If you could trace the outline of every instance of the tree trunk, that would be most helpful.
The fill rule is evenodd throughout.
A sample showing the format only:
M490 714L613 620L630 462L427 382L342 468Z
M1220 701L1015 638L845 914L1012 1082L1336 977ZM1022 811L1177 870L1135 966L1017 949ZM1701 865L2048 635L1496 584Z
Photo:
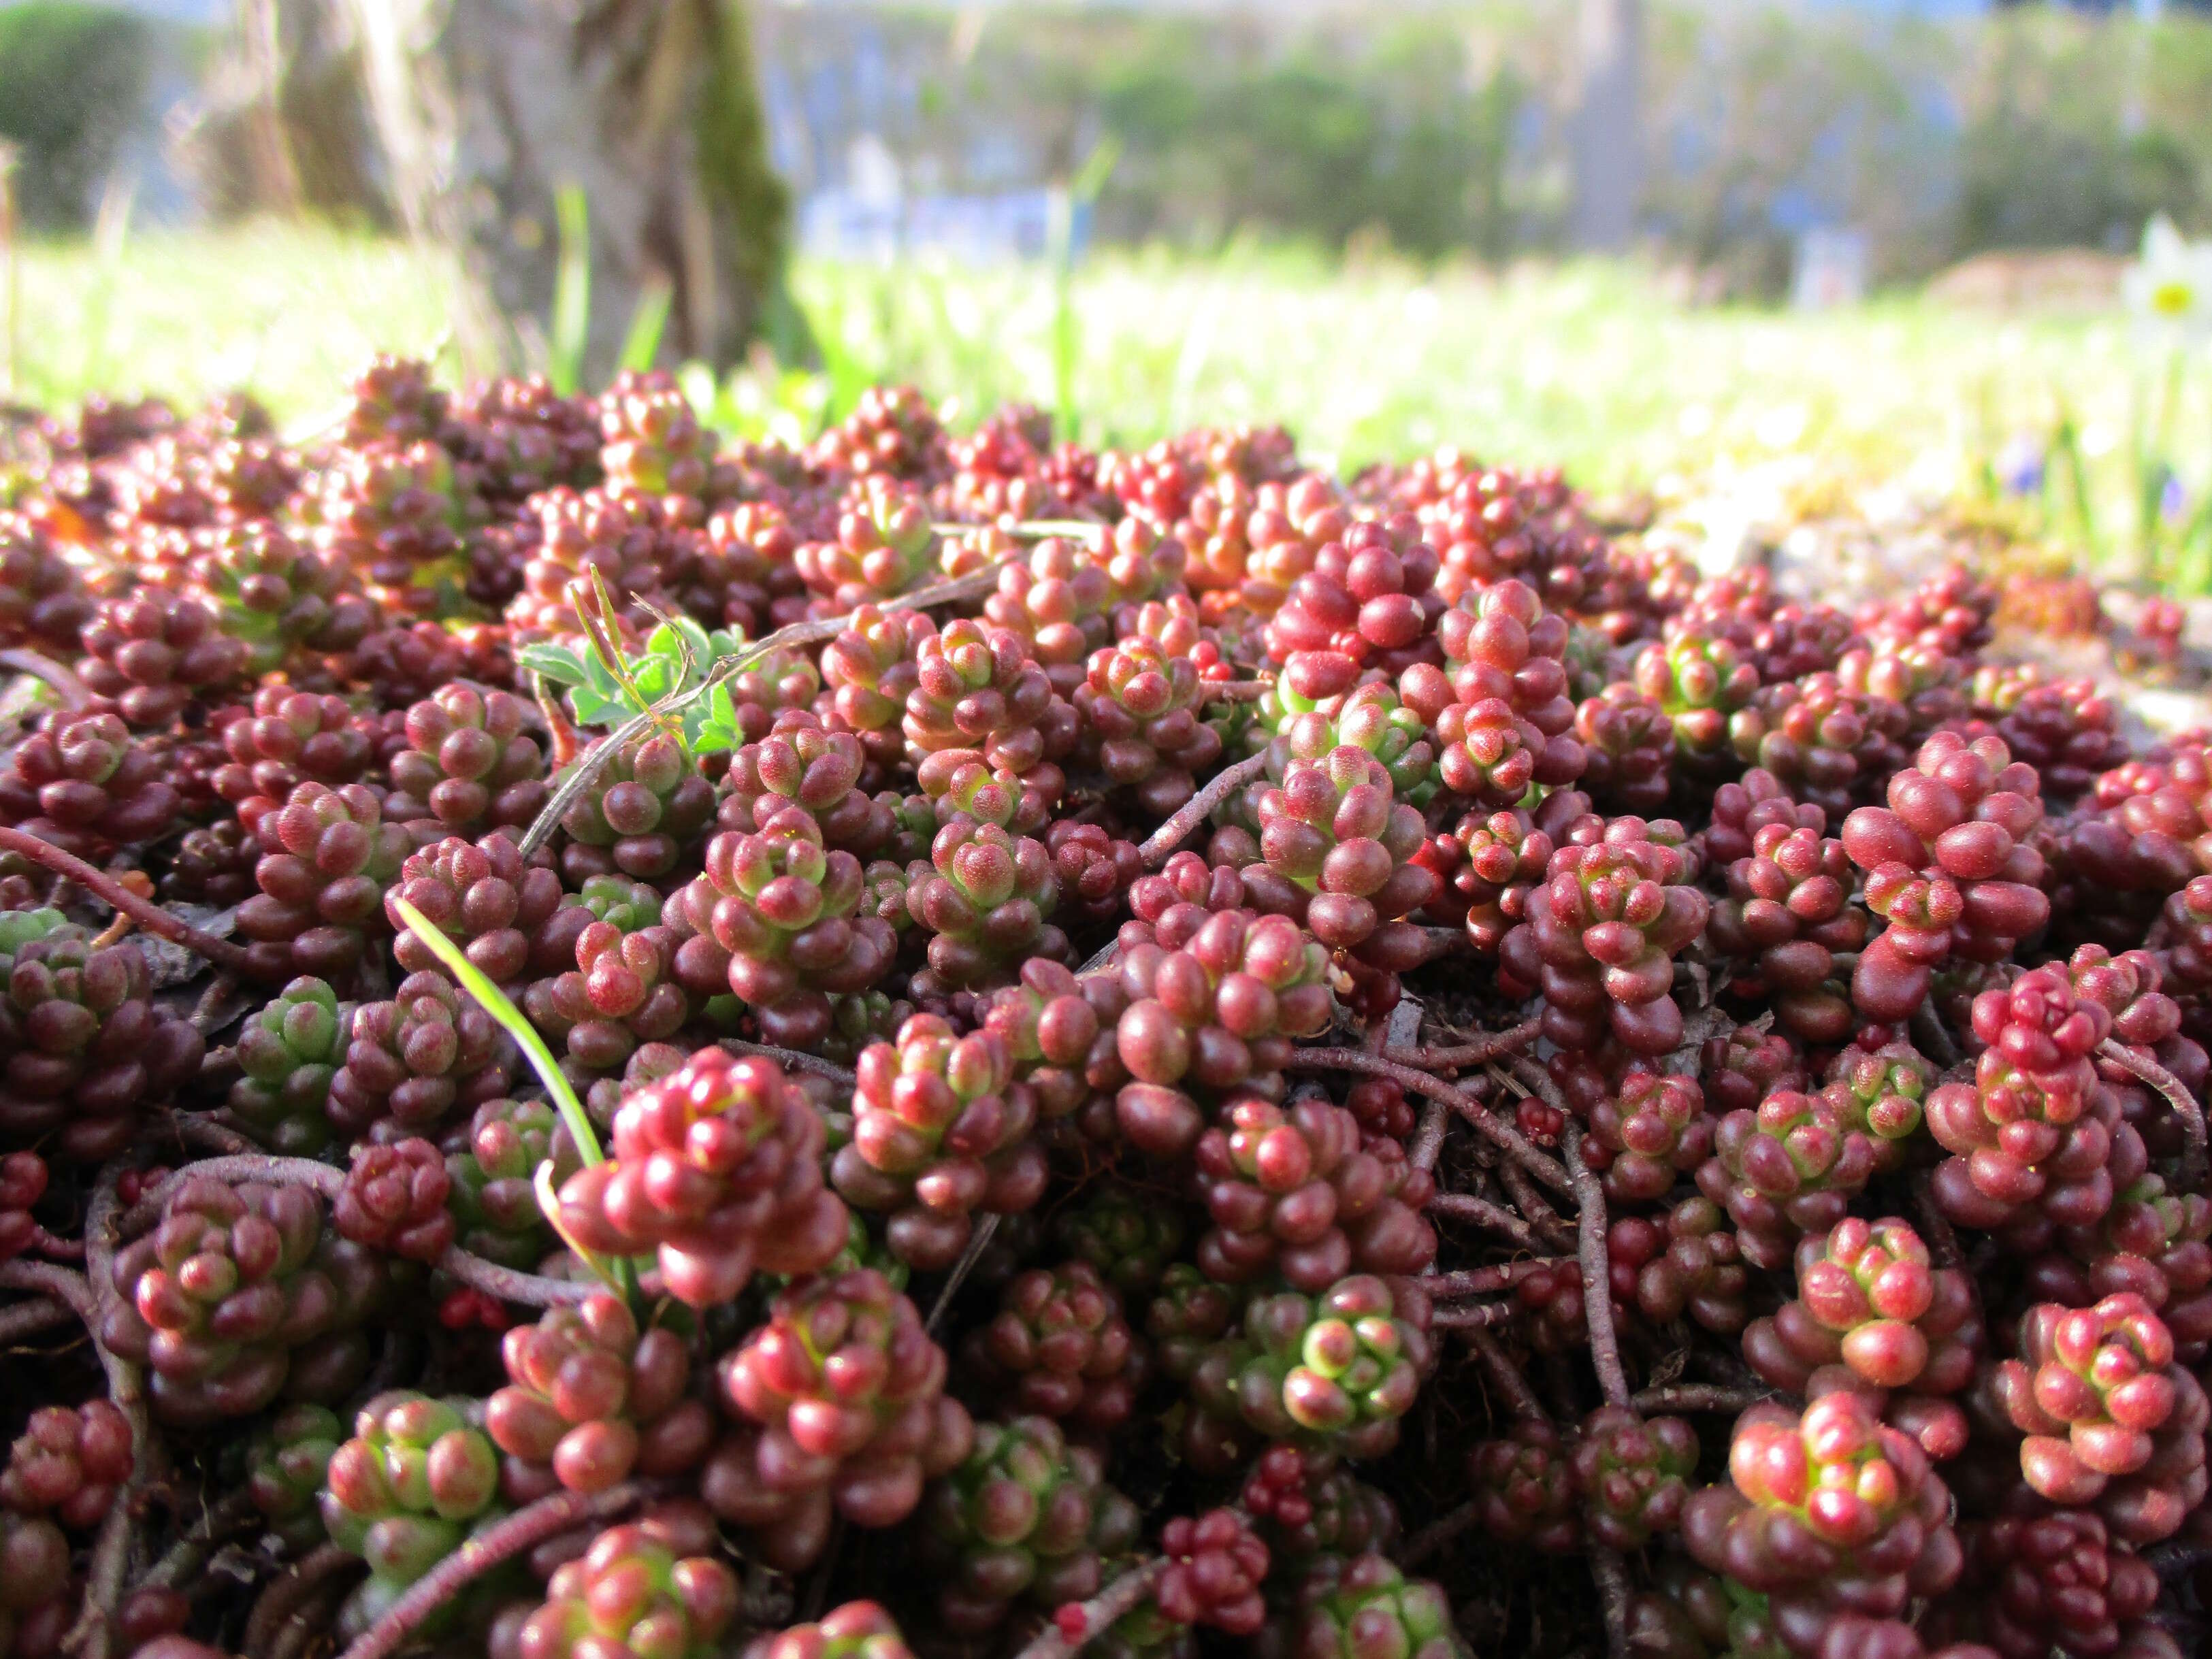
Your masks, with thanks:
M700 359L722 368L735 361L779 292L787 202L769 167L746 12L742 0L349 0L363 43L372 106L391 164L392 196L410 230L456 252L461 281L455 323L472 358L503 365L544 362L559 257L556 199L569 185L581 190L589 212L590 303L583 370L587 385L610 376L640 302L663 283L674 296L659 351L663 361Z
M1581 0L1579 43L1581 100L1571 131L1574 188L1571 232L1575 245L1584 249L1614 251L1626 246L1633 234L1643 173L1639 114L1641 92L1644 18L1642 0Z

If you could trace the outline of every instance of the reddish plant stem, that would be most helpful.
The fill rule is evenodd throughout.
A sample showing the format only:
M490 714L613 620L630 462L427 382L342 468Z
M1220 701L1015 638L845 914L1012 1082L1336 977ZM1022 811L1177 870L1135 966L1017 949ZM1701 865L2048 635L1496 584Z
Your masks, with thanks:
M439 1270L466 1285L509 1303L543 1309L583 1303L601 1288L596 1284L556 1279L510 1269L460 1249L458 1246L450 1246L435 1264Z
M200 1160L175 1172L140 1200L123 1219L123 1232L134 1237L156 1224L171 1197L191 1178L203 1177L229 1182L258 1182L307 1188L328 1202L335 1202L346 1183L344 1173L313 1160L276 1157L258 1152ZM473 1288L518 1304L543 1308L580 1303L594 1292L594 1285L518 1272L450 1246L436 1264L439 1269Z
M1469 1346L1481 1365L1490 1386L1500 1396L1516 1416L1540 1422L1549 1422L1549 1416L1523 1373L1488 1330L1478 1328L1468 1333Z
M2203 1109L2174 1074L2142 1049L2107 1039L2100 1045L2099 1057L2113 1063L2158 1091L2167 1100L2181 1123L2185 1143L2182 1175L2185 1191L2191 1193L2203 1193L2206 1182L2208 1163L2207 1126Z
M1316 1048L1295 1050L1286 1068L1294 1071L1347 1070L1386 1078L1429 1098L1443 1100L1542 1183L1565 1194L1573 1189L1564 1169L1470 1095L1455 1085L1387 1058L1350 1048Z
M1420 1068L1468 1067L1484 1065L1527 1047L1539 1037L1540 1023L1534 1018L1502 1031L1488 1034L1470 1043L1442 1047L1431 1046L1408 1049L1386 1048L1385 1058Z
M261 1514L250 1492L241 1491L228 1494L203 1513L189 1531L131 1586L134 1595L139 1589L174 1587L196 1574L217 1542L257 1522Z
M1543 1248L1566 1252L1575 1248L1575 1234L1535 1189L1524 1171L1509 1162L1498 1167L1498 1177L1520 1212L1525 1217Z
M1016 1659L1068 1659L1150 1597L1170 1565L1164 1557L1157 1557L1126 1571L1098 1595L1085 1602L1065 1604L1057 1609L1041 1633L1019 1652Z
M136 1237L157 1223L170 1199L191 1179L204 1178L226 1182L250 1182L306 1187L327 1201L335 1201L344 1187L345 1173L313 1160L286 1158L256 1152L199 1160L175 1171L144 1196L121 1218L121 1236Z
M1502 1206L1475 1195L1438 1192L1425 1206L1430 1213L1450 1219L1462 1220L1503 1236L1523 1249L1541 1253L1545 1247L1525 1219Z
M1449 1107L1440 1100L1432 1100L1424 1108L1408 1158L1414 1169L1433 1173L1439 1158L1449 1121Z
M171 1115L168 1121L182 1145L195 1151L224 1156L252 1156L261 1152L260 1146L248 1136L201 1113L177 1112Z
M1645 1415L1686 1412L1740 1413L1764 1401L1778 1397L1776 1391L1762 1389L1744 1389L1711 1384L1674 1383L1646 1389L1636 1394L1629 1402L1636 1411Z
M289 1620L313 1601L327 1582L347 1570L362 1566L361 1557L336 1545L325 1543L286 1570L283 1576L271 1582L256 1600L242 1638L242 1651L247 1659L269 1659L277 1635Z
M1459 1505L1411 1536L1395 1555L1401 1567L1412 1569L1474 1528L1480 1516L1480 1502L1471 1499Z
M1518 1310L1509 1302L1455 1304L1435 1310L1431 1316L1431 1328L1439 1330L1481 1330L1509 1322Z
M58 696L65 712L75 713L88 708L92 694L80 678L71 670L40 653L27 648L0 649L0 669L34 677L51 687Z
M65 1304L50 1297L43 1297L0 1310L0 1344L19 1341L58 1328L78 1322L76 1312Z
M630 1480L593 1495L562 1492L531 1504L470 1540L418 1581L342 1653L341 1659L387 1659L426 1619L452 1600L463 1587L501 1564L572 1528L608 1522L659 1493L665 1483Z
M15 829L0 827L0 850L16 852L58 874L74 879L87 890L155 935L196 952L224 970L243 977L267 980L270 976L257 973L246 948L203 932L156 904L130 891L110 875L52 845Z
M100 1312L112 1292L113 1258L118 1242L119 1185L125 1165L112 1161L100 1170L87 1209L85 1226L88 1298L95 1312L87 1328L106 1372L110 1398L131 1430L134 1455L131 1469L98 1534L88 1565L84 1608L64 1646L87 1659L107 1659L131 1550L133 1524L143 1493L168 1478L167 1444L155 1433L148 1406L144 1369L113 1352L103 1340Z
M1270 679L1203 683L1201 687L1204 702L1242 702L1260 701L1276 688L1276 681Z
M1593 1543L1590 1549L1591 1569L1601 1598L1609 1659L1630 1659L1629 1637L1630 1583L1625 1563L1620 1553L1607 1546Z
M1139 848L1146 867L1157 868L1206 817L1216 805L1265 771L1266 757L1255 756L1220 772L1164 823Z
M29 1248L49 1260L76 1261L83 1259L86 1248L83 1240L58 1237L48 1231L42 1226L36 1226Z
M1929 1174L1925 1170L1914 1172L1911 1182L1915 1211L1934 1266L1939 1268L1956 1268L1964 1258L1955 1231L1936 1203Z
M820 1056L774 1046L726 1038L719 1039L719 1046L732 1054L772 1060L789 1069L806 1071L826 1078L848 1091L856 1085L855 1073Z
M1422 1291L1436 1302L1481 1294L1492 1294L1510 1288L1536 1272L1577 1258L1568 1257L1540 1257L1428 1276L1418 1281Z
M1613 1322L1607 1236L1607 1215L1601 1186L1583 1161L1581 1127L1571 1120L1562 1133L1562 1147L1578 1202L1579 1251L1584 1289L1584 1307L1592 1358L1607 1404L1628 1405L1632 1395L1620 1355Z
M19 1259L0 1263L0 1288L28 1291L58 1301L88 1327L97 1322L98 1312L84 1273L57 1264Z

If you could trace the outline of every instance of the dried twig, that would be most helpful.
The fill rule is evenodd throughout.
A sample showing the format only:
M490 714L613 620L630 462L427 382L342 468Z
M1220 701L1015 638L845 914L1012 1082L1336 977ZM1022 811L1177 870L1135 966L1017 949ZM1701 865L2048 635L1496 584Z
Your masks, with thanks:
M1538 1180L1563 1194L1573 1190L1563 1166L1535 1146L1468 1092L1451 1083L1384 1057L1351 1048L1316 1048L1295 1049L1286 1068L1292 1071L1347 1070L1386 1078L1427 1097L1443 1100L1480 1132L1523 1166Z
M1252 757L1219 772L1153 832L1139 848L1146 867L1158 867L1205 820L1216 805L1265 771L1266 756Z
M2185 1146L2182 1175L2185 1192L2202 1193L2205 1188L2208 1164L2207 1127L2203 1109L2176 1077L2145 1050L2108 1039L2099 1046L2099 1057L2119 1066L2159 1091L2171 1105L2181 1124Z
M988 1213L976 1227L949 1273L927 1316L926 1329L933 1336L955 1295L989 1245L1002 1218L998 1212Z
M196 1575L217 1542L257 1522L262 1514L250 1491L231 1492L206 1510L183 1536L131 1587L133 1595L140 1589L175 1587Z
M1467 1501L1410 1536L1395 1555L1401 1567L1411 1570L1474 1528L1480 1518L1480 1506L1477 1500Z
M1627 1405L1632 1393L1622 1363L1613 1322L1607 1236L1607 1210L1602 1188L1581 1157L1581 1127L1571 1120L1562 1133L1562 1146L1579 1205L1578 1231L1584 1291L1583 1300L1591 1355L1605 1398L1609 1404Z
M0 851L15 852L60 875L68 877L149 932L193 951L226 971L241 977L267 981L286 977L289 969L273 975L258 971L245 947L206 933L151 901L131 891L112 877L55 846L14 828L0 828Z
M1449 1118L1449 1108L1439 1099L1431 1101L1424 1109L1409 1153L1409 1161L1415 1169L1428 1172L1434 1170L1439 1159Z

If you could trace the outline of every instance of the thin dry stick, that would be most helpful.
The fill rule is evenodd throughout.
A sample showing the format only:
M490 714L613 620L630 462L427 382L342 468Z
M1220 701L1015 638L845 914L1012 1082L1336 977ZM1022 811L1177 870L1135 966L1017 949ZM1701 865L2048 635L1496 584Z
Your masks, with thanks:
M1593 1544L1590 1552L1592 1571L1600 1593L1606 1632L1609 1659L1627 1659L1630 1653L1629 1637L1630 1580L1620 1553L1603 1545Z
M362 1566L362 1557L337 1545L326 1543L316 1548L269 1585L257 1599L242 1638L242 1650L248 1659L266 1659L281 1629L295 1613L307 1606L332 1577L350 1567Z
M1487 1382L1517 1416L1540 1422L1549 1422L1549 1416L1522 1372L1486 1329L1478 1329L1468 1333L1469 1346L1484 1370Z
M1470 1043L1448 1046L1426 1046L1411 1049L1385 1048L1384 1058L1420 1068L1448 1067L1461 1068L1484 1065L1528 1047L1540 1035L1540 1021L1531 1019L1499 1032L1490 1033Z
M1635 1395L1630 1402L1636 1411L1644 1415L1682 1412L1740 1413L1764 1401L1778 1397L1776 1391L1760 1389L1743 1389L1710 1384L1675 1383L1646 1389Z
M998 1212L986 1214L981 1224L977 1226L940 1290L926 1322L926 1332L933 1335L958 1289L988 1247L1002 1218Z
M272 975L257 970L246 948L203 932L151 901L130 891L112 877L49 843L13 828L0 828L0 851L14 851L57 873L70 878L155 935L196 952L221 969L241 977L269 981ZM273 975L278 980L289 975L287 969Z
M1607 1208L1601 1186L1582 1159L1580 1127L1571 1120L1561 1135L1563 1150L1579 1205L1578 1227L1586 1319L1592 1358L1607 1404L1627 1405L1632 1394L1620 1356L1613 1321L1607 1236Z
M1435 1194L1425 1207L1432 1214L1465 1222L1502 1235L1523 1249L1541 1253L1546 1247L1526 1220L1502 1206L1474 1195L1452 1193Z
M1018 1653L1016 1659L1070 1659L1086 1644L1105 1632L1151 1596L1169 1565L1165 1558L1155 1558L1123 1573L1097 1595L1085 1602L1064 1604L1042 1632Z
M1219 772L1171 816L1139 847L1140 856L1147 867L1158 867L1205 820L1217 805L1266 771L1266 756L1252 757Z
M2183 1172L2184 1189L2191 1194L2204 1191L2208 1166L2207 1126L2203 1110L2177 1077L2144 1050L2107 1039L2098 1048L2100 1058L2111 1061L2158 1091L2166 1099L2181 1122L2185 1142Z
M810 1072L826 1078L847 1089L854 1088L857 1080L854 1073L820 1056L770 1045L756 1043L729 1038L719 1039L719 1046L732 1054L770 1059L789 1068Z
M1407 1066L1358 1049L1315 1048L1295 1050L1286 1068L1293 1071L1347 1070L1386 1078L1430 1098L1443 1100L1483 1134L1527 1169L1539 1181L1558 1191L1569 1194L1573 1190L1564 1168L1483 1106L1480 1101L1455 1085Z
M452 1601L461 1588L504 1562L529 1551L549 1538L581 1525L606 1522L661 1492L666 1483L630 1480L593 1495L562 1492L535 1502L471 1539L418 1581L342 1653L341 1659L388 1659L428 1617Z
M787 625L720 659L701 684L674 694L627 720L580 756L552 791L546 805L522 836L520 848L526 857L546 842L567 811L591 785L623 745L708 695L711 688L777 650L835 639L851 623L849 615ZM978 596L989 591L996 584L998 571L1011 557L961 578L937 583L893 601L900 608L920 609Z

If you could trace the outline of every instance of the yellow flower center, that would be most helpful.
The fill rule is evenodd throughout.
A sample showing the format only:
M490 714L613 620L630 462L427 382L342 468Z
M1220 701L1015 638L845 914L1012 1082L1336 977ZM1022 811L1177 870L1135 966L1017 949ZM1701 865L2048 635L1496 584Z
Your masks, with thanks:
M2192 308L2194 295L2190 284L2185 280L2172 279L2158 283L2152 289L2149 297L2150 310L2162 316L2177 317L2185 314Z

